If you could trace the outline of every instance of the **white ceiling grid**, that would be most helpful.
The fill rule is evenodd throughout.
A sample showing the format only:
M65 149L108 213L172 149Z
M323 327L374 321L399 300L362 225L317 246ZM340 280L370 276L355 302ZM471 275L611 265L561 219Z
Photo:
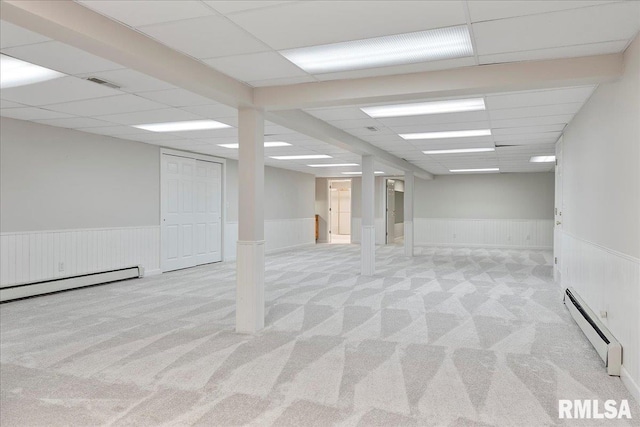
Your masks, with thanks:
M78 2L254 87L404 73L496 63L622 52L639 29L640 3L625 1L421 1L184 1L87 1ZM2 90L1 112L3 116L236 159L238 151L217 146L237 142L237 128L192 132L152 133L129 127L134 124L187 120L213 119L237 127L237 110L4 21L0 23L0 47L3 53L69 74L71 76L38 84ZM552 165L528 163L530 155L552 154L555 141L595 88L594 86L485 95L487 111L378 119L369 118L357 106L309 109L310 114L437 175L454 168L499 167L504 172L551 171ZM345 72L309 75L283 57L278 50L452 26L469 25L474 38L475 57ZM360 163L359 156L268 122L265 128L266 141L287 141L293 146L265 149L265 155L329 154L335 157L326 163ZM420 141L404 141L397 133L492 128L492 137ZM325 176L339 175L341 169L307 168L308 161L286 162L266 158L268 164ZM497 152L459 155L426 155L421 152L428 149L497 146ZM91 75L117 84L121 89L112 89L82 80ZM386 166L381 166L386 173L400 174Z

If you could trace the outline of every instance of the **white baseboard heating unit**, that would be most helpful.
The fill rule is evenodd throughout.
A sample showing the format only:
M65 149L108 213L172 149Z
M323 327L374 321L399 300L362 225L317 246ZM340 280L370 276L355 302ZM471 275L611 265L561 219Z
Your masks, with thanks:
M58 278L36 282L13 285L1 288L0 291L0 302L4 302L19 299L74 289L89 286L142 277L144 276L144 268L141 266L134 266L114 270L92 273L69 277Z
M565 290L564 302L570 313L585 335L589 340L605 363L608 375L615 376L620 376L620 372L622 363L622 348L620 344L578 295L573 288L570 287Z

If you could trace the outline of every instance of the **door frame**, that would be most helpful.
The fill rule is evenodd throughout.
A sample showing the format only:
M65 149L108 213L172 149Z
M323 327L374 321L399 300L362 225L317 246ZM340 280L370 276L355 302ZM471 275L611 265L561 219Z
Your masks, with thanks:
M331 191L333 182L349 182L350 190L350 210L349 214L350 230L350 242L352 242L353 230L353 196L352 192L353 188L353 180L349 178L327 178L327 219L328 217L327 226L327 243L332 244L332 219L333 212L331 200Z
M553 269L554 281L561 285L562 281L562 250L563 228L563 218L562 214L563 208L563 177L564 173L563 166L563 138L562 135L556 143L555 152L556 158L554 172L555 181L554 196L553 249Z
M222 190L221 199L221 255L222 261L226 261L227 254L225 248L225 236L227 211L226 200L226 159L197 153L166 148L161 148L159 160L160 166L160 172L159 176L160 182L160 195L159 217L160 231L159 258L160 270L164 273L165 269L163 253L164 248L163 245L165 241L165 231L163 225L163 211L165 192L164 171L162 165L163 164L162 155L168 155L221 164L221 186Z

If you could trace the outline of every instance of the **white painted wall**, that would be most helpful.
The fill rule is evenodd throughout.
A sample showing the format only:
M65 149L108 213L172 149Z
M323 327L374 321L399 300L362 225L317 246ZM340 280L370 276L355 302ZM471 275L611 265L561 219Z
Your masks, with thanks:
M623 346L623 381L640 401L640 157L640 38L636 38L624 53L625 69L623 77L616 82L601 84L565 130L563 138L563 204L562 274L562 287L573 286L595 313L605 310L609 313L606 319L601 319Z
M5 286L138 265L142 265L148 274L160 273L160 150L157 146L12 119L2 118L0 140L0 269L0 285ZM314 243L314 176L307 174L267 167L265 171L265 239L267 252ZM237 161L228 159L225 177L226 192L225 259L234 259L236 252L238 207Z
M551 249L553 244L554 173L516 173L511 174L484 174L436 176L433 180L415 179L414 244L423 244L445 246L532 248L541 249Z

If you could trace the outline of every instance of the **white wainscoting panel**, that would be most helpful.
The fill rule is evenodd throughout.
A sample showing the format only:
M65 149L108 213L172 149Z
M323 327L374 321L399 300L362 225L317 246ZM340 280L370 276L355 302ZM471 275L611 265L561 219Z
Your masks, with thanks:
M501 247L551 249L553 245L553 220L488 219L460 219L414 218L414 233L416 245L464 246L471 247Z
M375 218L375 235L376 245L385 245L385 235L386 231L385 224L385 220L382 218ZM351 228L351 242L355 244L359 244L361 240L361 218L356 217L352 217Z
M139 265L144 266L146 275L159 273L160 269L159 263L160 245L160 226L148 226L146 227L134 227L95 229L60 230L29 232L10 232L0 234L0 286L4 287L22 283L27 283L97 272ZM61 272L60 263L65 264Z
M563 289L570 286L574 288L595 314L607 311L607 317L600 319L622 345L623 351L623 369L622 379L625 384L636 397L640 401L640 349L640 259L623 254L563 232L562 236L561 263L561 285Z
M297 218L290 219L265 220L265 252L269 253L273 252L315 243L315 218ZM236 251L238 236L238 222L226 222L225 228L224 243L225 252L224 259L226 261L235 259L237 255Z

